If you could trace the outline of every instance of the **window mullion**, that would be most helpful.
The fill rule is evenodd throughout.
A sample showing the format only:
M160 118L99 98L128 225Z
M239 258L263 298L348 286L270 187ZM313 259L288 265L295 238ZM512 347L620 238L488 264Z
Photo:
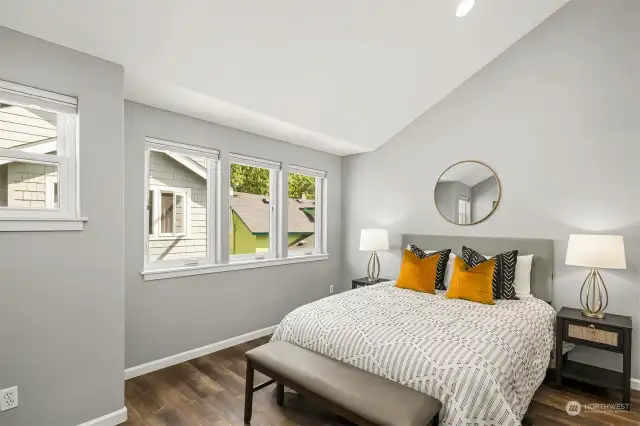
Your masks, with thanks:
M177 203L177 191L172 191L173 202L172 207L172 229L171 229L173 236L176 236L177 232L176 231L176 223Z
M219 212L217 208L217 190L218 186L217 175L217 171L219 166L219 162L208 158L207 163L207 201L206 218L207 224L206 228L207 242L207 257L211 263L220 263L218 247L219 248L220 229L218 218Z
M270 248L269 251L269 257L275 257L279 256L278 249L280 239L278 223L279 189L280 172L275 170L270 170L270 188L269 201L270 215L269 243Z

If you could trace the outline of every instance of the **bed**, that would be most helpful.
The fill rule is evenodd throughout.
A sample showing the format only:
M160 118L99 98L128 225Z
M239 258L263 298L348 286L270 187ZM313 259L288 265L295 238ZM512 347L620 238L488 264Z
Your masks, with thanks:
M412 243L426 249L451 248L459 254L464 243L485 254L494 254L517 248L521 254L535 254L532 275L532 295L515 300L498 300L494 306L460 300L446 299L443 292L432 295L397 288L392 281L342 293L305 305L289 313L280 324L272 339L288 341L411 387L439 399L442 403L441 425L519 425L535 392L545 375L554 341L555 312L549 304L553 271L553 243L548 240L459 237L416 235L407 234L402 237L402 248Z

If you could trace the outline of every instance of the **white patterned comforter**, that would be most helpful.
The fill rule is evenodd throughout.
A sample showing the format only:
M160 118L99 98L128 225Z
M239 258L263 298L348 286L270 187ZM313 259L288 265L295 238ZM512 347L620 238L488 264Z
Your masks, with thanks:
M271 340L285 340L403 384L439 399L442 403L441 425L519 425L535 392L545 375L554 341L555 311L545 302L530 296L517 301L499 300L493 306L459 300L446 299L443 292L432 295L397 288L394 281L342 293L303 306L289 313L280 324Z

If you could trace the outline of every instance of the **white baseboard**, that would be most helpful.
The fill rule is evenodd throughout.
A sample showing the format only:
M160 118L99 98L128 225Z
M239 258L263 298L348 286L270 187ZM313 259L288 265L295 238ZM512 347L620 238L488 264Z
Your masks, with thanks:
M125 369L125 380L133 378L174 365L216 352L239 344L265 336L275 332L277 325L269 327L251 332L198 348L136 366Z
M115 426L125 422L127 419L127 408L125 407L121 409L81 424L77 426Z
M632 378L631 381L631 388L635 390L640 390L640 379L636 379Z

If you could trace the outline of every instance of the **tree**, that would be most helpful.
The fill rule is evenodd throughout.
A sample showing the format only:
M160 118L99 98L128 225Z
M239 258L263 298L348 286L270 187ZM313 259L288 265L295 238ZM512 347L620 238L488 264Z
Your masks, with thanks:
M301 199L303 195L308 199L315 199L315 178L298 174L292 173L289 174L288 187L288 194L289 198Z
M236 164L231 164L231 172L230 176L231 180L231 186L234 192L240 192L261 195L269 195L270 170L266 169L242 165Z
M231 187L234 192L239 192L269 196L270 171L266 169L236 164L231 164L231 171L230 175L231 183ZM288 197L299 199L304 195L308 199L315 199L315 178L298 174L290 173L288 180Z

